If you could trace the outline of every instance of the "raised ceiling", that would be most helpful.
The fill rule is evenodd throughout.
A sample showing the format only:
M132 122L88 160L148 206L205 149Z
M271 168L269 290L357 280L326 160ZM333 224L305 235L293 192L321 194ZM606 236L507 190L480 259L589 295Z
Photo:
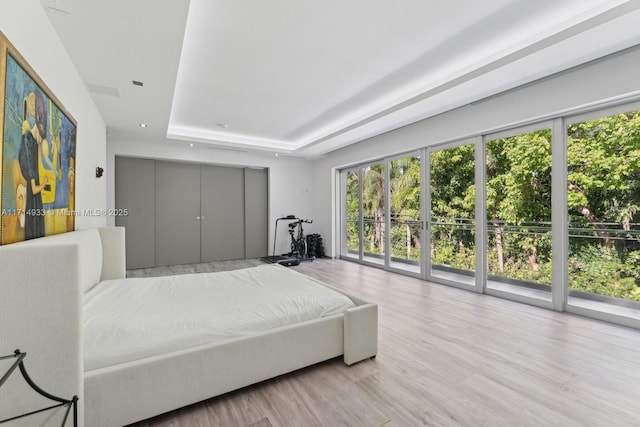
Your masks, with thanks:
M108 1L66 0L40 0L108 126L109 139L203 144L231 149L267 151L306 157L315 157L361 140L513 88L618 51L640 43L640 1L604 0L461 0L453 2L416 0L295 1L275 0L112 0Z

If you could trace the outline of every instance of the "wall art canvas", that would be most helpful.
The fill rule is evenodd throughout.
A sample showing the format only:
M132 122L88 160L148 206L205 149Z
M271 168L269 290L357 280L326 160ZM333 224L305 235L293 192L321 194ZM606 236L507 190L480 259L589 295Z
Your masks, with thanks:
M75 189L76 123L26 61L0 31L0 156L2 160L0 179L0 206L1 212L0 245L71 231L75 229Z

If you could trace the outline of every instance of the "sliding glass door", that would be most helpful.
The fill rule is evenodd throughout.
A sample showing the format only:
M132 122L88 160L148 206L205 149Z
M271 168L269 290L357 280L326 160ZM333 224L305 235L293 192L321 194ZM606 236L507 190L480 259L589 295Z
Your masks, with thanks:
M362 184L362 206L361 210L363 227L362 232L363 259L371 263L380 264L385 265L386 229L387 206L386 201L386 169L384 163L376 163L361 168Z
M341 188L342 224L343 224L341 236L341 256L345 258L360 259L361 245L360 231L361 225L361 217L360 178L359 169L343 171L340 176Z
M429 156L428 176L429 188L428 228L429 232L429 251L427 273L427 279L463 286L475 286L476 254L476 217L475 156L476 150L474 142L446 148L434 148L428 150Z
M388 264L391 268L410 272L416 274L421 274L422 245L421 182L422 171L420 154L416 153L415 155L399 157L388 161L389 179L389 251L390 256Z
M640 319L640 109L585 115L567 123L567 158L568 260L568 304L573 307Z
M525 129L504 135L494 135L486 138L485 151L486 238L487 292L511 297L542 300L551 303L552 266L551 199L552 128L538 125L532 130Z
M569 311L635 327L640 326L640 102L570 117L557 117L542 122L436 146L358 166L341 172L343 215L341 256L434 281L561 311Z
M413 275L420 275L422 254L421 185L422 168L420 154L416 154L392 158L340 172L342 212L341 216L342 230L341 257L381 266L388 269L408 272Z

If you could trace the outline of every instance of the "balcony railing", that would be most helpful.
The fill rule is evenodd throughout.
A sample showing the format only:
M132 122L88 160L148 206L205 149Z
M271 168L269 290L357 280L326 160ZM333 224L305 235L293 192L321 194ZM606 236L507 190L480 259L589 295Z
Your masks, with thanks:
M640 303L640 223L629 223L624 226L616 223L603 223L589 224L574 222L568 227L569 247L569 295L620 305L637 307ZM552 280L552 255L551 250L552 228L550 222L535 222L515 225L500 221L487 221L487 245L488 281L550 292ZM440 271L448 270L463 275L474 275L475 266L475 221L468 218L439 218L431 223L430 231L431 239L431 268ZM406 239L397 239L390 255L392 260L418 266L420 261L406 256L407 252L419 254L423 239L415 239L416 246L407 251ZM384 229L386 222L364 217L365 241L371 241L374 232L380 233ZM411 235L419 236L423 222L414 218L392 220L392 226L412 227ZM373 259L384 259L384 234L378 236L381 247L374 250L365 243L364 255ZM349 252L357 253L358 245L348 246ZM464 256L459 256L460 247L465 249ZM350 221L353 225L357 231L357 221ZM501 256L497 251L501 243Z

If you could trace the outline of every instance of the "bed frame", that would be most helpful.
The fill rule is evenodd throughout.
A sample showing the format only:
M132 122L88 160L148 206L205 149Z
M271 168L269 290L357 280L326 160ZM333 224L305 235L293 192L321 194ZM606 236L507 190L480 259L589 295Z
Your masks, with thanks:
M213 397L221 394L342 355L348 365L377 355L377 306L350 295L356 306L341 314L270 330L263 333L211 345L203 345L131 362L84 372L82 360L82 293L99 281L126 277L125 235L123 227L108 227L67 233L0 247L0 354L10 353L19 348L29 353L31 376L45 388L59 395L78 395L80 420L87 426L96 427L122 426ZM27 410L33 399L20 390L9 397L9 412ZM5 415L0 408L0 420ZM327 286L344 294L340 289Z

